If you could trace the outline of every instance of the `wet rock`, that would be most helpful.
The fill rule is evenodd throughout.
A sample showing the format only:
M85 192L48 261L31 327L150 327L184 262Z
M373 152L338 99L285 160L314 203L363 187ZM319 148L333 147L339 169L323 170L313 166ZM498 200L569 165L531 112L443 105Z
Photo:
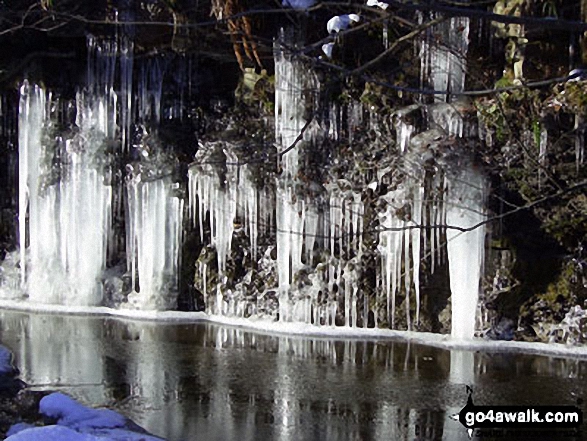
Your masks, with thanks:
M484 338L491 340L502 340L509 341L513 340L515 334L516 328L516 324L512 319L508 318L503 318L493 326L485 333Z

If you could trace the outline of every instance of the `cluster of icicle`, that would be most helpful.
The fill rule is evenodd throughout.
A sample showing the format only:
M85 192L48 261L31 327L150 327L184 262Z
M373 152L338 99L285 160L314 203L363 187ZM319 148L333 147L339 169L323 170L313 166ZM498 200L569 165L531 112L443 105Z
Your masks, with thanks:
M123 188L112 186L112 176L122 172L112 168L106 146L119 139L123 150L129 150L131 125L159 119L162 77L161 69L143 67L136 90L138 99L133 100L133 44L124 38L99 40L89 36L88 41L88 65L87 88L78 92L74 106L60 101L38 86L25 82L21 89L19 116L19 230L21 257L21 284L33 301L69 305L98 305L103 302L102 279L108 256L118 254L117 242L111 223L128 213L125 223L127 230L127 262L132 274L134 292L130 298L132 304L145 309L175 307L174 299L159 298L164 287L176 287L182 222L182 201L171 196L171 180L167 178L143 182L140 171L133 174L128 183L128 210L123 209ZM75 134L63 133L51 139L57 122L69 123L67 111L75 107Z
M251 178L247 165L237 166L237 159L231 150L223 147L222 143L201 145L194 164L189 170L189 204L191 216L199 226L199 232L202 243L208 242L215 248L217 255L217 270L220 279L215 292L207 292L208 264L202 261L198 269L203 282L202 290L210 313L221 315L231 315L242 316L244 306L235 300L229 302L224 300L223 286L226 282L227 261L231 253L233 236L237 219L241 220L250 242L250 252L253 260L257 260L258 250L257 236L270 228L273 222L274 201L269 195L266 189L255 186ZM220 149L226 159L226 174L221 177L217 170L222 167L216 161L208 160L210 153L214 153L216 149ZM205 238L204 226L208 212L210 236Z
M378 270L376 300L358 292L362 269L364 216L362 192L352 188L351 183L343 179L325 184L325 196L308 195L307 185L299 179L301 152L299 143L290 149L300 134L311 145L320 135L339 140L346 124L350 127L363 122L362 110L352 106L348 112L348 121L342 121L340 109L331 107L329 126L325 129L315 124L307 124L308 108L312 109L319 85L313 74L282 51L276 51L276 137L279 151L288 151L281 159L282 172L277 179L275 194L263 193L267 205L275 208L276 265L278 278L279 320L319 325L333 325L340 316L347 327L378 325L383 321L393 328L396 324L396 297L403 295L408 330L420 320L420 262L428 258L431 273L448 256L450 268L453 311L453 335L459 338L472 337L474 329L477 299L484 252L484 228L476 228L484 219L485 182L480 174L466 166L459 172L438 171L430 179L423 171L423 162L418 155L431 156L430 152L411 152L411 139L418 129L406 116L414 108L398 111L395 116L398 150L404 157L407 177L401 185L381 197L387 206L379 216L380 229L377 248L381 264ZM219 279L216 292L206 294L211 313L242 316L246 308L235 305L222 289L226 283L225 262L230 254L234 219L243 219L254 253L261 255L266 250L257 250L257 236L267 233L268 212L261 217L256 209L261 197L259 191L235 165L238 161L226 151L226 175L217 172L223 166L197 165L190 170L190 205L199 222L202 237L207 212L211 233L210 242L217 249ZM445 136L463 137L471 135L455 105L437 104L428 108L429 126ZM387 304L386 317L380 317L379 306L382 302ZM205 290L207 265L202 263ZM410 206L409 215L400 214L406 206ZM410 316L414 304L416 317ZM299 283L298 278L306 278L306 283ZM321 253L319 262L315 261L317 254ZM257 226L265 225L262 233Z
M419 57L421 61L421 87L427 87L429 82L434 91L438 92L437 101L446 101L447 93L457 94L465 89L466 59L469 42L469 17L452 17L429 28L419 46ZM420 13L420 23L423 23L423 15Z
M238 305L222 290L226 280L226 260L230 252L235 219L240 219L249 237L253 258L265 251L257 249L257 237L275 228L279 303L279 320L307 323L334 325L340 299L344 297L346 325L357 325L358 271L356 260L362 251L363 207L360 193L349 189L348 183L341 182L329 185L327 199L323 200L304 194L304 185L299 178L300 147L295 141L302 132L304 142L311 143L321 129L316 123L308 124L306 108L314 108L319 85L313 73L281 51L276 52L276 137L279 151L288 151L280 158L282 171L277 180L274 193L268 193L267 188L255 186L248 177L247 166L235 167L237 159L225 148L226 172L220 177L217 164L213 166L199 161L200 153L189 173L190 187L190 206L199 224L202 239L207 212L210 229L210 242L216 249L220 281L214 293L204 293L211 313L241 316L246 309ZM296 276L300 271L312 267L315 250L328 249L330 254L328 264L321 264L309 274L310 286L297 289ZM206 291L207 264L201 264L203 287ZM343 257L355 255L355 262ZM338 285L338 295L334 294L334 284ZM270 218L275 209L275 221Z
M173 182L169 176L150 181L144 181L138 176L128 182L127 261L131 269L132 287L136 287L136 275L140 277L140 292L133 291L129 296L128 302L141 309L172 309L176 307L176 288L178 284L179 266L179 259L181 248L181 235L183 219L183 199L172 196Z
M19 122L19 220L22 284L26 287L31 301L72 305L95 305L100 303L102 296L100 278L106 264L107 250L107 239L110 233L112 189L104 180L99 159L106 134L104 130L108 127L107 115L101 109L106 100L91 100L82 94L78 95L78 110L77 119L79 132L71 138L58 137L56 146L44 134L52 123L51 108L59 105L40 87L26 83L21 87ZM58 149L61 159L60 170L53 170L53 148ZM52 182L54 174L60 172L61 176L57 183Z
M381 257L381 283L386 294L388 321L395 328L396 308L396 296L402 291L405 295L404 303L407 327L411 329L420 320L420 262L427 260L431 274L448 257L451 293L452 335L457 338L471 338L474 333L480 281L483 265L485 245L484 210L486 195L486 183L481 173L473 168L469 158L463 157L455 164L439 161L433 174L422 173L424 167L423 160L433 154L427 150L434 146L426 146L424 150L417 146L409 146L416 127L403 119L408 110L396 112L396 142L403 157L403 166L408 170L406 178L402 184L382 197L387 203L386 211L380 217L379 249ZM471 132L453 105L438 103L427 107L429 132L419 136L427 136L429 140L442 139L441 135L461 137L465 133ZM415 321L411 316L411 292L415 295Z

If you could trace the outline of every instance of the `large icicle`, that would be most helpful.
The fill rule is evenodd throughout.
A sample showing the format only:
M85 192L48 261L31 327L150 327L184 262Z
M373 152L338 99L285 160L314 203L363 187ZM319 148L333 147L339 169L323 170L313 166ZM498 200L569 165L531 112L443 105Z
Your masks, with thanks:
M172 309L176 307L176 301L183 213L183 200L172 196L173 182L169 176L151 181L142 181L140 174L131 179L128 184L129 241L133 245L128 249L127 260L136 264L136 272L139 282L133 284L133 289L140 288L129 295L129 304L142 309Z
M470 167L465 167L449 179L449 198L446 211L446 221L449 227L446 229L450 279L452 312L452 337L458 339L468 339L474 336L478 298L484 255L485 227L481 223L485 220L484 209L484 204L486 189L486 183L481 174ZM471 229L464 232L455 228Z
M310 314L295 314L296 310L290 299L290 290L294 275L303 267L302 252L305 241L304 227L307 202L296 191L296 183L299 167L299 145L297 145L281 157L282 171L277 183L276 210L277 268L278 272L280 321L289 321L301 319L303 321L309 320ZM283 151L291 147L306 126L306 107L313 104L308 98L318 90L318 84L313 73L300 63L294 60L280 48L276 48L275 61L275 134L279 150ZM305 128L304 140L310 140L312 129ZM310 219L310 229L315 230L315 219L313 214Z
M466 69L466 58L469 41L469 17L453 17L430 28L425 38L421 43L420 51L422 87L427 81L435 91L439 92L436 96L436 101L449 101L450 94L458 93L464 90Z
M42 141L43 126L45 122L45 91L36 85L31 85L25 82L21 88L20 93L19 116L19 239L21 262L21 286L25 287L27 272L27 257L26 253L27 233L27 210L32 203L32 212L37 211L39 175L41 171L41 159L43 150Z
M424 195L424 187L420 185L414 189L413 199L412 218L413 227L417 227L411 230L411 243L413 267L413 275L412 279L414 283L416 306L416 314L415 323L418 324L420 315L420 270L421 248L421 235L424 233L421 229L423 216L422 215L422 207Z

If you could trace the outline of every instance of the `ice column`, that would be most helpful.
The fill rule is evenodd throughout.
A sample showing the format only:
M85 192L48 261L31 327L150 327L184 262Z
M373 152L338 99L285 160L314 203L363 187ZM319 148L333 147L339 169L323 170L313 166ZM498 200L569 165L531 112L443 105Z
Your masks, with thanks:
M20 89L19 118L19 241L21 256L21 285L25 286L27 271L27 257L26 253L27 233L27 210L31 205L31 212L37 212L39 175L41 171L41 160L43 149L41 141L45 119L45 91L36 85L30 85L26 81Z
M484 206L486 190L486 183L482 175L471 167L464 167L449 180L449 192L446 213L446 220L448 227L446 231L448 252L452 311L452 336L457 339L468 339L474 336L478 300L484 255L485 226L481 223L485 221Z
M20 239L22 262L22 279L26 286L30 299L38 302L71 305L95 305L101 303L102 295L100 276L105 267L110 219L112 188L104 183L103 168L103 149L107 115L101 110L102 100L91 100L79 93L77 100L78 110L76 120L80 132L71 139L57 139L57 146L60 156L58 165L54 165L57 153L51 140L43 138L43 128L52 124L51 118L46 112L45 92L37 86L31 86L25 83L21 89L21 97L19 123L20 191L19 201ZM29 269L26 265L26 245L28 237ZM55 183L55 167L59 167L60 179ZM29 220L27 231L26 218L27 212Z
M130 264L133 278L133 291L129 296L129 304L142 309L171 309L176 307L176 302L178 269L181 246L181 236L183 216L183 200L172 196L174 185L170 177L165 177L143 182L138 174L128 182L128 226L129 246L127 250L127 260ZM138 285L135 279L138 274Z
M283 171L277 182L276 211L277 261L279 290L280 320L287 321L298 320L294 316L293 305L290 299L290 287L294 274L303 267L302 254L305 241L304 227L308 201L296 191L297 186L299 143L281 158ZM279 150L283 151L293 145L296 139L302 132L307 122L305 108L314 104L307 98L317 91L319 85L313 74L300 63L294 60L282 50L278 49L275 56L275 121L276 139L278 140ZM312 130L306 129L304 140L310 140ZM315 220L312 216L311 220L313 228Z

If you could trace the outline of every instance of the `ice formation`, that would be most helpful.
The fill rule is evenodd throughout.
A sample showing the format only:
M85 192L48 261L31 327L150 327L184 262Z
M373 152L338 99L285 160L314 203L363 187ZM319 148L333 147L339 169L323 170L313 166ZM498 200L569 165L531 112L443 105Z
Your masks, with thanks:
M313 182L304 168L320 140L347 141L352 149L355 131L363 127L382 137L381 117L361 102L330 103L319 116L320 84L314 72L277 44L275 52L275 131L277 172L275 182L260 182L253 164L242 164L238 147L226 141L203 141L188 172L189 212L211 259L199 259L197 270L208 312L217 316L250 317L262 310L261 298L276 305L268 314L279 321L352 328L384 325L396 329L398 316L408 329L419 329L422 267L433 273L447 254L449 264L454 336L461 339L473 336L484 245L484 228L463 232L449 226L467 229L483 222L484 180L464 159L459 159L464 166L457 172L443 156L441 142L478 135L465 118L467 105L449 97L463 90L468 31L467 19L453 18L433 28L443 36L440 43L429 34L421 43L423 80L450 98L396 110L391 124L398 156L392 167L366 171L364 185L331 174L325 182ZM125 305L140 309L175 309L183 222L183 201L175 194L180 190L171 177L173 170L154 129L164 118L182 117L181 104L163 110L163 76L169 61L159 57L134 60L132 42L125 38L101 40L89 37L88 87L76 96L76 135L61 135L50 144L57 100L39 87L24 84L21 95L20 132L21 163L20 230L22 281L32 299L44 302L77 305L96 305L102 302L101 280L108 256L125 254L132 288ZM111 167L105 145L111 143L134 159L126 165L126 184L114 184L117 171ZM367 193L377 201L374 249L365 249L364 237ZM254 273L258 266L276 270L264 292L250 293ZM356 13L332 17L327 26L329 33L338 32L361 19ZM236 250L251 264L241 282L232 283ZM364 293L361 285L368 254L375 269L373 293ZM113 221L124 219L126 243L121 244L113 232ZM398 170L402 176L391 188L384 180ZM540 161L546 157L547 133L542 134ZM60 162L53 159L53 144L58 145ZM333 43L328 43L324 52L330 57Z
M201 276L204 281L203 292L211 313L221 315L236 311L242 306L234 302L229 306L225 301L220 286L225 282L227 261L231 253L233 236L237 219L241 219L250 242L250 252L255 261L258 256L258 248L257 239L261 233L267 230L272 223L274 203L266 188L255 185L251 177L247 166L236 167L238 160L229 146L220 142L201 145L194 164L188 172L189 184L189 205L192 218L198 227L201 241L211 243L217 254L217 271L221 278L214 293L206 292L208 268L208 264L202 263L199 269ZM217 170L219 157L224 158L225 172L222 176ZM205 226L209 224L209 237L204 237Z
M477 308L484 257L485 245L484 209L486 186L483 176L471 167L464 168L450 180L448 189L449 199L446 212L447 232L447 243L452 301L452 336L457 339L463 339L470 338L474 335L477 312Z
M309 222L306 226L306 213L312 210L312 206L315 202L299 191L300 186L296 185L299 169L299 142L295 147L287 152L281 159L283 170L277 182L276 209L276 230L277 264L279 287L279 319L283 321L310 321L310 302L308 298L292 303L290 296L290 288L296 273L303 268L304 264L302 260L306 229L317 229L315 217L309 216ZM294 145L296 139L307 123L306 106L312 108L311 95L317 93L319 85L312 72L308 72L300 62L292 59L284 51L278 50L276 56L276 75L275 112L276 116L275 133L280 150L284 151ZM313 126L304 133L305 140L312 140ZM308 254L313 250L307 250Z
M420 44L421 76L423 88L429 84L437 92L436 99L440 101L447 101L451 94L457 94L465 89L466 59L469 42L469 17L453 17L430 28Z
M129 296L129 303L141 309L175 309L179 269L179 257L181 248L183 220L183 200L172 195L175 186L169 176L143 182L140 174L131 179L127 184L128 198L127 264L131 272L133 292ZM139 279L137 284L136 278L137 274Z
M259 206L268 205L275 209L275 238L278 311L273 317L283 324L288 322L319 325L337 325L349 328L385 325L395 329L398 313L404 315L407 329L418 329L420 318L422 260L431 274L449 256L454 323L465 323L474 327L475 312L466 309L476 302L483 256L484 232L482 228L453 237L445 227L453 222L458 227L467 228L471 215L483 219L484 181L469 170L468 162L464 161L466 175L455 174L450 164L441 161L434 172L426 172L427 163L440 155L438 144L446 139L478 136L464 116L468 107L461 103L437 103L426 106L416 105L397 110L393 117L400 166L407 175L399 185L380 196L379 230L376 245L379 265L374 297L361 292L360 285L364 269L364 189L353 188L354 184L345 179L332 179L322 185L318 193L304 179L303 165L312 147L326 137L339 141L346 135L351 143L354 129L366 123L376 132L382 130L373 113L364 120L364 107L350 103L344 110L337 104L330 105L327 124L321 125L310 119L315 112L320 85L311 71L279 47L275 53L276 77L275 113L275 132L278 151L287 152L277 157L282 168L276 180L273 198L267 193L267 204L261 204L260 190L247 179L246 167L234 167L239 162L231 146L220 142L200 146L195 165L190 169L190 207L199 227L202 240L209 242L216 251L219 278L215 287L208 284L209 264L202 260L199 268L207 302L209 312L225 316L247 317L255 312L263 293L256 293L256 299L247 298L239 285L230 288L226 264L233 252L234 219L245 225L253 254L260 254L257 238L273 231L255 228L262 218L265 225L271 222L257 212ZM465 207L455 208L454 198L462 197L463 188L458 183L470 179L479 192ZM382 177L392 170L380 169L375 176L367 177L371 191L378 192ZM456 324L454 334L460 338L472 337L474 331L468 327L463 331ZM227 166L212 166L223 158ZM261 260L265 261L271 250L266 249ZM398 302L403 302L403 311L397 311ZM451 237L452 245L446 246L447 237ZM208 224L211 237L205 239Z
M143 138L150 135L145 127L161 120L162 60L145 60L140 66L136 100L133 91L133 43L123 36L113 39L99 39L89 35L87 86L78 92L73 102L59 99L38 86L25 82L21 88L19 119L19 232L21 285L32 301L68 305L100 305L103 301L102 279L108 258L118 256L124 252L123 235L113 229L113 223L127 225L128 265L132 269L133 287L141 290L141 296L131 296L132 303L143 308L167 308L176 306L174 300L160 294L162 290L176 288L182 221L182 201L172 196L172 183L169 177L160 179L153 170L166 167L155 163L159 158L157 148L142 141L134 146L145 165L128 166L133 172L128 188L129 198L123 198L123 186L117 183L122 173L113 162L113 156L128 154L131 147L131 132L139 123L143 128ZM60 126L71 124L71 130L61 131ZM129 204L126 211L130 216L125 222L125 199Z
M58 105L42 88L25 83L21 89L19 125L20 182L21 186L19 212L22 280L31 300L44 303L57 303L71 305L98 305L102 299L100 277L106 263L107 239L109 233L112 190L105 182L100 161L108 116L103 112L104 100L93 101L82 94L78 95L78 114L76 120L79 133L68 139L60 137L56 140L62 161L57 167L54 163L52 146L44 131L49 129L52 123L49 106ZM58 172L61 178L55 182Z

